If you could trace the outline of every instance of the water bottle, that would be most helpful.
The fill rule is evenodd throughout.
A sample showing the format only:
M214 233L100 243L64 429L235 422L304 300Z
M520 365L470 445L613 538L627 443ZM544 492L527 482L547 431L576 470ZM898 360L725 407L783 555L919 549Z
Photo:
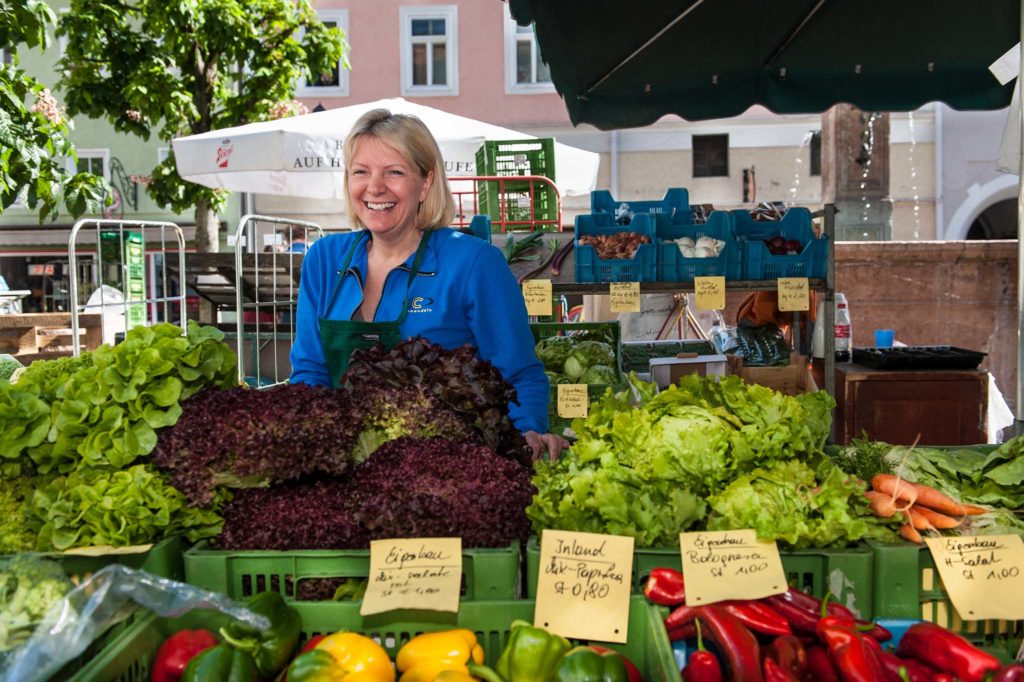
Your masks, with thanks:
M844 294L836 292L835 297L836 310L835 315L835 329L834 333L835 345L835 358L837 362L850 362L852 358L852 337L851 320L847 300Z

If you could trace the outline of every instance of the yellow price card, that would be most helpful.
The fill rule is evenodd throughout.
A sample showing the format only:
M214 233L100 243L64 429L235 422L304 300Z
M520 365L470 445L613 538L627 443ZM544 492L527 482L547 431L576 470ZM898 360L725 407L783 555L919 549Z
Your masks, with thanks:
M725 277L721 276L694 277L695 302L698 309L711 310L721 310L725 308Z
M588 416L589 404L588 384L557 384L556 407L558 416L567 419L579 417L584 418Z
M681 533L680 538L682 569L686 577L686 599L688 605L698 605L727 600L757 599L786 592L788 585L776 543L758 540L753 529Z
M553 310L552 297L552 284L551 280L545 279L532 279L523 282L522 291L525 302L528 315L539 316L550 316Z
M415 609L437 611L458 612L462 577L462 553L461 538L380 539L370 543L370 567L367 587L360 610L360 615L370 615L400 609Z
M614 282L609 284L610 308L610 312L640 312L640 282Z
M781 312L791 312L806 311L810 309L809 285L808 278L777 278L778 305Z
M963 621L988 620L1024 620L1024 542L1018 535L986 535L982 536L957 536L925 538L942 582L956 611Z
M544 530L541 537L541 548L534 620L534 625L569 638L619 643L627 642L633 559L634 539L630 537L564 531Z

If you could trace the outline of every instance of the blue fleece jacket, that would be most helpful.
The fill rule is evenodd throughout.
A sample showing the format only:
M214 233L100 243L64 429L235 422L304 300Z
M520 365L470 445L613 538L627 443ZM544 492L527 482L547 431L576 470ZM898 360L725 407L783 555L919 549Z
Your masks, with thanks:
M468 344L477 347L480 357L491 362L516 389L520 405L509 404L511 420L520 431L548 432L549 382L533 350L534 344L521 291L500 250L475 237L447 228L433 231L419 271L409 290L409 309L400 329L403 338L421 336L450 350ZM292 370L291 381L317 385L329 385L317 319L349 320L363 299L362 283L367 269L366 243L370 233L362 231L328 236L314 242L303 259L296 320L296 334L290 356ZM413 255L388 274L374 321L396 321L406 296L406 286L413 259ZM327 302L353 240L360 240L332 308L327 310Z

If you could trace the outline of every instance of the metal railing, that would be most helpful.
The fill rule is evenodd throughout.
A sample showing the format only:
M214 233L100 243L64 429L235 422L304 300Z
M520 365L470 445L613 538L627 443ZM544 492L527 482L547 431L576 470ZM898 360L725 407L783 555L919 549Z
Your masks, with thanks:
M524 176L452 176L448 180L456 206L456 217L453 228L468 227L473 215L484 214L490 216L492 226L497 232L546 230L561 231L561 199L557 186L549 177L528 175Z

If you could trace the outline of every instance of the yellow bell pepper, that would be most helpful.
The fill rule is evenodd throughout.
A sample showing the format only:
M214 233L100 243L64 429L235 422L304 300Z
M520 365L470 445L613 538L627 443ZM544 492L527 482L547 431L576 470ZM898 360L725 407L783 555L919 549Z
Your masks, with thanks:
M327 652L332 656L340 669L344 671L346 682L395 682L395 670L385 649L370 638L354 632L339 632L326 637L317 644L315 649Z
M399 682L434 682L442 673L449 672L463 674L466 680L471 680L467 664L471 661L481 664L484 658L484 653L472 631L465 629L456 629L445 631L426 633L416 636L401 648L396 658L396 666L401 675Z

